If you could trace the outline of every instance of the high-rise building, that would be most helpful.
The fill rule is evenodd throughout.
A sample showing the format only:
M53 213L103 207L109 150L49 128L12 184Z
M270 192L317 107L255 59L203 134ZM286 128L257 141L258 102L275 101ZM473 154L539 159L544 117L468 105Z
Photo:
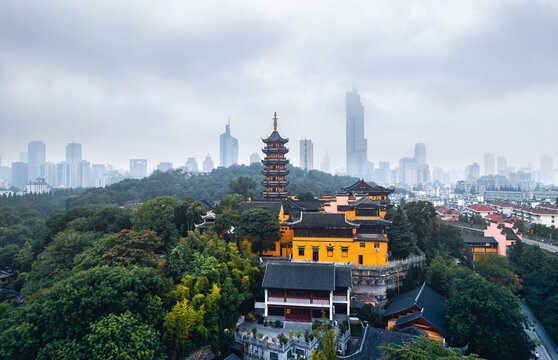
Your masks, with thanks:
M380 183L386 185L390 183L390 165L389 161L381 161L379 162L379 166L374 172L374 181L378 183Z
M546 184L553 184L553 174L554 170L553 165L553 158L549 155L543 155L540 160L541 181Z
M214 162L211 157L208 153L204 160L202 165L203 167L203 172L206 173L210 173L214 168Z
M103 187L106 185L105 176L105 165L103 164L93 164L91 167L91 186L94 187Z
M50 186L55 188L56 180L56 166L54 163L50 162L45 162L41 167L41 178L44 178L45 182Z
M12 182L12 169L8 166L0 166L0 179L6 180L10 185Z
M351 92L346 92L346 153L347 175L364 178L367 162L367 140L364 136L364 109L362 103L361 105L360 96L355 88Z
M422 165L426 164L426 148L424 143L417 143L415 146L415 161L417 165Z
M484 155L484 175L486 176L495 174L495 155L491 153L488 153Z
M480 178L480 166L478 163L474 162L474 163L466 167L466 176L467 180L476 180Z
M38 178L44 178L41 173L41 167L46 161L46 145L41 141L33 141L28 144L28 179L34 181Z
M28 161L28 152L20 152L19 155L19 160L20 158L19 162L23 162L27 163Z
M157 165L157 170L162 171L160 172L165 172L171 170L172 170L172 163L170 162L162 162Z
M90 162L85 160L81 160L79 164L79 169L80 187L85 188L91 187L91 169Z
M277 131L277 116L274 112L274 129L271 135L268 138L261 140L266 144L263 150L265 157L263 162L266 167L262 172L265 177L261 184L264 186L263 197L267 200L286 200L288 195L286 188L286 186L290 183L285 179L289 172L285 167L289 162L285 157L289 150L285 145L288 141L288 139L282 138Z
M78 143L69 143L66 147L66 162L70 168L68 173L69 177L69 181L66 185L72 188L81 187L82 182L81 179L80 163L82 160L82 145Z
M187 170L192 173L197 173L198 171L198 165L197 160L193 157L189 157L187 160L185 165Z
M250 156L250 164L256 163L260 163L261 160L258 154L256 153L252 153Z
M226 125L226 129L224 133L220 135L220 165L224 167L228 167L238 163L238 140L231 135L230 128L230 123Z
M508 172L507 158L505 157L498 157L497 160L497 171L498 175L502 175L505 176Z
M327 151L322 161L320 166L320 170L326 173L329 173L330 171L330 161Z
M416 162L414 157L402 157L399 162L399 183L411 185L415 185L417 177L417 169Z
M56 176L55 187L69 187L70 185L70 164L64 161L57 164L56 165Z
M139 179L143 178L147 176L147 160L145 159L130 159L130 177L135 179Z
M304 140L300 140L300 165L301 169L306 170L313 170L314 166L313 165L313 144L311 140L303 139Z
M28 182L28 164L24 162L16 162L12 163L12 183L13 185L22 189L26 189L25 188Z

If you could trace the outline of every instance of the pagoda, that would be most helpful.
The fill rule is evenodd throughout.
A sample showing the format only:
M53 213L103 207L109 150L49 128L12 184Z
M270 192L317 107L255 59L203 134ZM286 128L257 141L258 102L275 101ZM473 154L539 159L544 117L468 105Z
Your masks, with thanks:
M264 187L263 196L266 200L277 200L281 201L287 199L287 195L286 186L290 183L285 179L289 172L285 167L290 161L284 157L289 150L285 145L288 141L288 139L282 138L277 131L277 114L274 112L274 129L271 135L267 138L262 140L266 145L262 150L266 157L262 161L266 168L261 172L266 178L261 182Z

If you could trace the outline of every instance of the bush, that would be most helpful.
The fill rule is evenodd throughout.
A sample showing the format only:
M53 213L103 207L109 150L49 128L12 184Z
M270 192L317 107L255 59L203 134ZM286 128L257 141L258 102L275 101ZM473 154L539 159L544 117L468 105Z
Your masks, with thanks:
M253 314L253 312L252 314L251 312L246 315L246 320L252 321L250 320L253 320L255 318Z
M276 320L274 323L275 328L281 328L282 326L282 322L280 320Z
M279 341L281 345L285 345L288 341L288 340L282 333L278 335L277 338Z

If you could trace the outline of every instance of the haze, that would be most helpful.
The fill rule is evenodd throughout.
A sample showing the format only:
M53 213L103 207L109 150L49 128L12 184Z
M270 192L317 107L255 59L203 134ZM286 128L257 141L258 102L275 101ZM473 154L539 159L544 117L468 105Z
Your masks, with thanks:
M549 1L384 1L303 2L223 1L0 1L0 154L5 165L17 160L29 141L42 139L47 145L47 161L63 161L66 144L73 141L83 144L83 157L93 163L108 163L127 169L129 158L147 158L149 170L163 160L182 166L188 157L195 156L200 163L208 152L218 165L219 138L230 115L232 134L239 139L239 161L247 164L251 152L261 153L261 139L271 133L273 111L278 113L280 134L291 139L291 161L298 165L298 140L309 137L314 143L316 168L328 150L332 170L345 166L345 92L357 86L364 106L369 161L389 160L393 167L401 156L411 156L416 142L426 142L428 164L449 169L462 168L489 152L508 157L508 163L518 167L532 162L537 168L542 153L558 158L558 66L558 3Z

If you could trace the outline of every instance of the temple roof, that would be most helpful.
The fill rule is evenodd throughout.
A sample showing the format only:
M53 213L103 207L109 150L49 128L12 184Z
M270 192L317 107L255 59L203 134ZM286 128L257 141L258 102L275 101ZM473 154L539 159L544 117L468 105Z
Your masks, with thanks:
M359 340L350 350L344 360L367 360L380 359L384 357L385 353L381 350L380 346L387 346L390 344L402 345L413 340L416 336L411 334L399 331L392 331L384 329L375 328L369 325L365 329L363 336Z
M486 237L482 231L479 231L464 229L461 230L461 235L465 242L469 244L480 243L484 244L485 243L497 244L498 243L496 239L494 237L490 236L491 237Z
M335 266L335 264L300 262L282 262L278 263L268 263L266 267L264 278L262 284L262 288L290 289L299 290L311 290L332 291L340 287L352 287L352 281L351 270L349 266Z
M396 325L411 322L417 319L422 318L442 332L448 334L445 324L445 320L443 312L445 306L446 298L432 289L424 283L423 285L409 292L397 296L390 305L384 314L384 318L389 318L397 315L401 313L411 311L418 308L418 310L411 314L403 316L397 320Z
M252 201L248 202L244 202L240 204L239 209L239 213L241 213L245 211L250 209L262 207L263 208L267 208L278 214L280 213L282 207L282 203L277 201Z
M503 226L501 230L502 230L501 233L502 234L506 236L506 240L520 240L520 239L516 233L512 229L505 226Z
M344 213L330 213L308 212L301 212L299 219L288 223L286 223L292 227L315 228L357 228L360 226L347 220Z
M284 144L288 142L289 140L288 138L286 139L282 137L281 136L278 132L279 131L273 131L271 135L267 138L266 139L262 139L263 142L267 144L270 143L280 143Z
M363 197L355 201L349 201L349 206L353 207L354 208L368 208L366 209L373 208L383 208L386 206L382 204L381 204L379 200L372 200L367 197Z
M362 179L361 179L354 184L346 188L342 188L344 192L352 193L356 193L375 194L379 194L386 195L394 192L394 189L388 189L378 185L372 186L367 183Z

